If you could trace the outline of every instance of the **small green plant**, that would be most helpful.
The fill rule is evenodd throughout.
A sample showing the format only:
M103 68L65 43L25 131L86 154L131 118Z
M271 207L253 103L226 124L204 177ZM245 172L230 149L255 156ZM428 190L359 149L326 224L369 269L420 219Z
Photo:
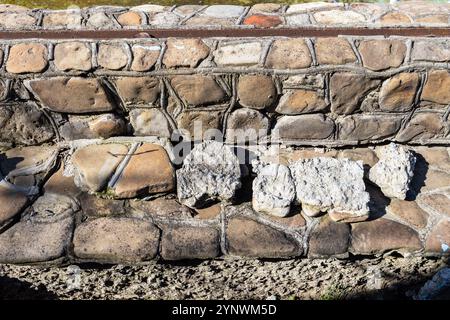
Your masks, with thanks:
M324 290L320 297L320 300L344 300L346 296L346 292L344 288L338 284L332 284Z

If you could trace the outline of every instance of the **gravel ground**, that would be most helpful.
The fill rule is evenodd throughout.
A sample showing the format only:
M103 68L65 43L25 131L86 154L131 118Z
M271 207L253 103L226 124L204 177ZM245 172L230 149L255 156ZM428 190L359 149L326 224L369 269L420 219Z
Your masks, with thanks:
M442 259L406 258L389 256L382 258L343 260L332 259L322 260L299 259L295 260L273 261L230 259L174 264L158 263L142 266L71 266L60 268L0 265L0 298L5 299L251 299L387 299L411 299L418 289L441 268L448 265L448 261ZM450 298L446 291L440 298Z

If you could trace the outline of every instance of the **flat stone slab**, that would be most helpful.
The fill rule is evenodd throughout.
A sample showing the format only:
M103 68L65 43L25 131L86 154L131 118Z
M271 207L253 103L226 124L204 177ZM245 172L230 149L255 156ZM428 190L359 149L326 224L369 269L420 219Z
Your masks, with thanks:
M0 227L21 212L25 207L28 202L27 196L22 193L0 185Z

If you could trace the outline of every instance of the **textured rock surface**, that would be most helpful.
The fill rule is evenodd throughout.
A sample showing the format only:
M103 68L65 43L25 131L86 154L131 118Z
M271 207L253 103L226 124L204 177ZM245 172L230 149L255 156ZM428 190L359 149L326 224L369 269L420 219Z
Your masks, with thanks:
M239 102L242 106L250 108L259 109L264 109L271 106L274 102L277 96L276 88L273 81L271 77L262 75L245 75L247 76L240 76L237 90Z
M43 45L38 43L21 43L11 47L8 59L6 63L6 70L11 73L26 73L30 72L35 73L43 71L47 66L48 62L47 57L48 52L47 48Z
M306 68L310 66L312 62L312 58L308 47L304 39L284 39L282 40L275 40L271 48L267 57L266 64L267 67L277 69L297 69Z
M326 111L328 105L321 94L315 91L309 90L301 90L294 90L286 92L280 99L279 103L275 111L281 114L291 115L295 115L309 113L321 112Z
M176 92L180 95L181 98L185 100L188 105L193 105L195 106L215 103L221 101L225 98L225 93L221 87L216 82L213 77L200 75L189 75L187 76L177 76L172 79L171 83Z
M289 143L290 141L316 139L327 139L333 134L335 126L333 120L321 114L313 114L311 115L285 116L278 119L272 132L275 138Z
M308 255L310 257L325 257L346 254L348 249L350 238L350 227L348 224L335 222L327 216L322 218L319 224L312 232L310 236Z
M161 110L154 108L149 109L133 109L130 113L130 121L134 131L134 135L139 136L155 136L171 138L172 129L167 119Z
M184 159L182 168L177 171L177 192L179 201L190 207L200 207L210 201L218 200L227 201L233 200L237 191L241 186L241 172L239 160L233 153L229 147L217 142L209 141L196 145L189 155Z
M160 92L160 85L159 81L155 78L151 77L118 77L115 82L118 92L118 93L126 105L150 104L154 104L157 100L159 96Z
M62 43L55 46L54 57L55 64L57 68L64 71L69 70L74 70L89 71L92 67L91 54L91 50L89 45L81 42L68 42L66 43Z
M168 39L166 52L164 56L163 62L165 66L169 68L174 67L196 67L198 63L207 57L209 53L209 47L200 39L175 39Z
M252 142L256 142L260 141L266 137L269 131L269 119L259 112L258 111L246 108L242 108L237 110L230 114L227 120L226 137L226 143L235 143L242 144L248 141Z
M414 168L416 160L413 154L404 148L395 144L390 144L387 146L379 147L377 151L377 155L380 160L370 169L369 178L372 182L378 185L386 196L389 197L401 199L405 199L409 190L409 186L414 173Z
M1 202L0 211L0 227L9 220L13 218L23 210L28 201L28 199L23 193L9 189L3 186L0 186L0 204Z

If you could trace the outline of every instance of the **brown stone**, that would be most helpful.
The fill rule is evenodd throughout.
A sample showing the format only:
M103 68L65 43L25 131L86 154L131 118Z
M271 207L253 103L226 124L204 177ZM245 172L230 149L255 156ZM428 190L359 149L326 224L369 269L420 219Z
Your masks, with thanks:
M338 158L346 158L355 161L362 161L364 165L371 167L375 165L379 160L376 154L373 150L366 148L360 148L358 149L347 149L343 150L339 153Z
M428 214L424 211L418 206L416 201L408 201L396 199L391 199L389 206L385 209L388 213L396 216L404 221L408 224L416 228L422 229L422 228L426 227L428 218Z
M55 77L48 79L38 79L29 81L30 86L39 100L47 107L53 111L67 113L73 113L77 114L99 112L112 111L114 106L109 99L102 85L97 79L76 77L71 78L65 77Z
M123 119L114 114L105 114L94 118L88 122L89 129L98 137L105 138L105 139L114 136L118 136L123 135L126 131L126 127L125 123Z
M295 229L302 228L306 226L306 221L300 213L301 212L297 212L296 214L290 215L286 217L280 217L265 215L266 218L269 219L274 222L283 226L284 227L291 229Z
M184 112L179 115L176 120L177 122L177 126L180 131L184 131L184 134L193 138L203 140L208 138L209 136L207 131L210 129L214 129L221 130L225 110L212 110L210 111L194 111ZM195 134L202 135L196 138ZM196 125L198 128L197 132L195 129Z
M229 220L226 227L226 234L228 251L231 255L262 258L273 258L292 257L301 255L302 251L293 238L286 234L271 227L267 226L246 218L236 217Z
M119 216L125 214L125 201L121 200L109 199L105 198L101 198L97 196L88 194L89 193L84 193L78 197L84 215L89 216Z
M44 28L56 28L63 29L61 28L75 29L81 26L82 17L80 13L71 12L67 11L67 12L61 11L63 12L54 12L46 14L43 18L42 23Z
M319 225L315 227L310 236L308 256L311 257L325 257L345 254L348 248L350 239L350 225L343 223L337 223L333 221L327 216L324 216Z
M28 202L28 198L22 193L2 186L0 186L0 228L6 222L13 218L18 214L24 209Z
M145 143L135 151L114 188L116 196L120 198L132 198L141 195L145 195L157 193L161 193L173 191L175 184L175 172L165 149L158 145Z
M266 65L268 68L281 69L300 69L309 67L311 65L312 61L311 55L308 47L304 39L278 39L273 42L266 60Z
M117 70L124 68L128 62L128 58L125 47L123 45L115 44L100 44L98 51L97 61L100 66L106 68L106 69Z
M342 38L317 38L315 45L317 60L318 64L325 64L338 65L342 64L353 63L357 61L356 56L350 44L346 39Z
M106 185L117 167L121 162L127 153L128 149L125 145L115 144L107 144L97 145L93 144L76 150L72 156L71 160L75 170L75 174L74 179L77 186L84 191L92 191L96 192L102 190Z
M420 250L422 247L418 234L412 229L397 222L396 222L382 218L373 221L356 223L351 225L352 229L351 246L351 252L355 254L377 254L393 250L403 252L410 252Z
M79 42L64 42L56 45L54 51L54 61L57 68L64 71L69 70L77 70L88 71L92 68L91 55L91 50L89 45L85 43Z
M222 209L220 202L219 204L214 204L210 206L203 208L196 208L195 210L197 214L195 216L196 219L205 220L215 219L219 217Z
M416 113L407 124L405 128L398 133L396 140L400 142L417 141L436 138L441 136L445 130L445 125L441 114L428 112L423 113Z
M147 201L143 201L139 200L135 201L130 201L129 204L134 210L140 213L150 216L166 218L175 219L179 219L188 218L192 217L192 213L189 208L179 203L174 199L157 198L153 200Z
M164 55L163 62L165 66L169 68L176 67L188 67L193 68L197 66L200 62L208 56L210 49L202 40L197 38L189 39L169 38L167 41L167 48Z
M275 130L275 136L282 140L292 141L301 140L308 140L327 139L333 134L335 127L333 120L321 114L313 114L311 115L285 116L278 119L273 130Z
M114 218L105 217L91 220L89 220L79 225L75 230L73 242L75 256L85 260L112 263L133 263L150 260L156 257L159 245L160 231L151 222L136 219L126 218Z
M449 217L450 217L450 200L446 195L440 194L428 194L430 195L425 195L420 198L421 203L425 204L425 205L441 215L445 215Z
M425 251L429 253L449 254L450 250L450 220L441 220L432 230L427 239L425 245Z
M412 23L412 19L410 17L405 14L398 12L389 12L381 17L378 21L382 24L395 25L410 24Z
M384 115L351 115L339 120L338 122L339 128L339 140L358 141L374 141L386 139L395 135L400 128L402 120L402 117L397 117L393 116L391 117Z
M213 77L201 75L180 75L172 78L171 83L173 87L178 94L187 104L196 106L201 105L205 105L220 102L226 97L224 90L219 86Z
M246 25L250 25L254 26L258 28L271 28L279 25L283 23L279 16L273 15L254 14L244 19L243 24Z
M331 109L332 112L338 114L350 114L359 108L362 101L368 92L376 88L380 82L379 80L372 80L363 75L348 73L334 73L330 80L330 87Z
M117 18L117 20L121 26L138 26L142 24L142 20L141 15L137 12L132 11L128 11L119 15Z
M21 43L13 45L10 49L8 59L6 63L6 70L11 73L36 73L41 72L47 67L48 61L47 55L48 55L47 47L39 43Z
M273 104L277 97L277 91L274 82L270 76L262 75L244 75L240 76L237 90L239 103L243 106L250 108L259 109L264 109L269 107Z
M281 4L273 3L256 3L258 4L254 4L249 11L249 13L263 12L266 13L273 13L277 12L281 9L282 5Z
M435 15L431 15L418 18L415 19L415 22L423 24L447 24L449 20L449 16L446 14L439 14Z
M379 102L380 108L382 111L393 112L404 112L409 111L412 109L416 92L419 84L419 75L416 73L400 73L385 81L382 86L380 91Z
M446 188L450 187L450 174L441 171L430 169L428 169L425 174L425 180L423 181L423 185L420 190L421 192L425 192L430 191L437 189Z
M248 141L254 142L262 139L267 136L269 129L269 120L261 112L247 108L242 108L236 110L229 115L227 122L226 139L227 143L244 143Z
M145 71L149 71L156 63L160 54L161 48L160 44L151 43L145 44L133 45L132 50L133 56L133 60L131 66L131 71L137 71L141 72Z
M429 72L427 79L422 92L421 99L424 100L442 104L450 104L450 93L448 89L450 86L450 73L446 70L434 70Z
M287 92L281 97L278 105L275 111L280 114L293 115L308 113L325 112L328 106L328 105L325 101L323 96L316 91L299 89L300 90L291 90Z
M450 172L450 154L449 150L445 147L441 147L433 146L430 147L424 146L420 147L417 147L414 151L420 154L424 159L429 167L437 168L445 172Z
M158 79L151 77L120 77L115 80L115 84L118 92L124 103L128 105L147 104L154 104L158 100L160 92L160 83Z
M59 131L62 138L66 140L89 139L104 138L108 138L113 136L122 135L126 132L125 122L119 117L114 114L101 114L103 115L89 117L89 116L68 115L68 121L63 124L59 127Z
M405 57L406 51L406 45L402 41L396 40L368 40L366 41L362 41L359 46L359 50L362 57L363 63L364 66L371 70L377 71L386 69L399 67L403 62Z
M161 255L163 259L168 260L202 259L208 259L217 257L220 253L220 234L217 229L209 227L201 227L176 226L163 229L161 244Z
M43 188L44 193L50 193L64 195L72 197L77 197L82 191L75 185L73 177L68 176L64 176L64 166L65 165L61 164L59 169L54 173L51 176L46 182Z

